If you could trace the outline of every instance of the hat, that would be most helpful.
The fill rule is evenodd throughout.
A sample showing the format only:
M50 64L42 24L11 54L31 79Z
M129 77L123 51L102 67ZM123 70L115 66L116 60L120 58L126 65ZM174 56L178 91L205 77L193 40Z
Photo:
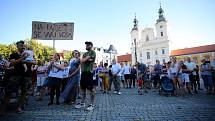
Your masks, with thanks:
M93 43L89 41L86 41L85 44L92 45L93 47Z

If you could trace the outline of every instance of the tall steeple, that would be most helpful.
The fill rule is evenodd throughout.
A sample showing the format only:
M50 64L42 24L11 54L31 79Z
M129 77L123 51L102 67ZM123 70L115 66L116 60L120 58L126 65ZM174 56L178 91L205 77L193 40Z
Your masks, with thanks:
M164 12L161 6L161 2L160 5L160 7L158 11L159 17L157 20L157 24L158 23L162 21L165 21L166 23L166 20L163 14Z
M133 26L132 31L134 30L138 30L138 20L136 18L136 14L135 12L135 17L133 22L134 24L134 28Z

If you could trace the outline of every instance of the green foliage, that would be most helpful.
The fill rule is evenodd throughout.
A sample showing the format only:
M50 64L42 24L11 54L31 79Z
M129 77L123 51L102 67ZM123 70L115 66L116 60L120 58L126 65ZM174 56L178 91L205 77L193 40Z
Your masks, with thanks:
M25 40L27 46L31 48L32 48L33 52L34 50L34 55L36 60L41 60L50 61L51 57L51 56L53 53L53 48L48 46L45 46L35 40L31 39L26 39L28 40ZM9 59L10 54L16 51L17 49L15 43L13 43L9 45L0 44L0 53L5 57L3 58ZM55 50L54 52L56 52Z

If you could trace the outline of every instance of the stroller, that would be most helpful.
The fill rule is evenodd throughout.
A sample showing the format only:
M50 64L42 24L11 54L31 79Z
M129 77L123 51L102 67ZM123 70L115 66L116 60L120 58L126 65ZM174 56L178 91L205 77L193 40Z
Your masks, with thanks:
M165 74L166 75L161 75L161 77L160 82L161 80L160 84L161 83L160 87L159 92L160 95L164 94L168 96L172 96L174 93L174 88L172 79L171 79Z

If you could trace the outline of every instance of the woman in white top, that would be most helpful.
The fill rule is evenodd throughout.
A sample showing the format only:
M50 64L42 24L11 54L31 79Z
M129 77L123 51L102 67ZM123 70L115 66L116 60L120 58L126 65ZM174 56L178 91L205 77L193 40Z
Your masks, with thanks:
M50 103L49 101L48 105L52 105L53 103L55 93L56 91L56 104L58 105L60 104L59 100L60 94L60 87L63 76L64 64L61 64L60 59L60 55L57 53L53 55L53 58L49 65L48 64L48 69L50 69L49 76L48 74L49 80L49 86L51 90L50 93Z
M182 94L184 94L184 88L182 80L182 76L181 63L179 62L177 62L176 57L172 57L172 60L170 69L171 73L170 71L171 76L170 76L173 81L174 86L175 90L175 92L174 90L175 95ZM178 86L176 85L179 84Z

